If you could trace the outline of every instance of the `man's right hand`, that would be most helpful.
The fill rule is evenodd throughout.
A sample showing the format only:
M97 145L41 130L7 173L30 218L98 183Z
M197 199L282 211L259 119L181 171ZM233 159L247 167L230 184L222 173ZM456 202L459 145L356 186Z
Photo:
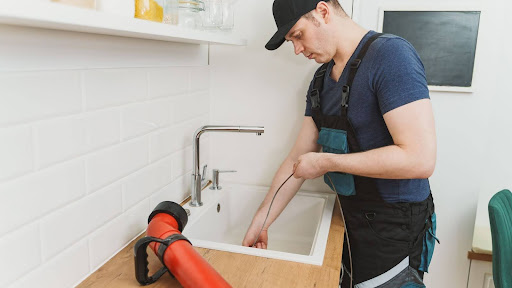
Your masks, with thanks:
M294 165L300 156L309 152L319 152L320 147L317 143L318 135L318 130L311 116L305 116L303 122L302 126L294 146L285 160L284 160L273 179L271 187L251 223L242 242L242 246L250 247L255 243L254 247L262 249L267 249L268 241L267 229L274 221L284 209L296 193L304 181L302 178L298 179L291 177L287 184L282 187L283 189L275 199L265 227L256 242L256 238L257 238L267 214L270 204L282 182L286 180L292 170Z
M261 224L259 225L253 223L249 228L246 234L242 243L242 245L248 247L252 247L253 243L256 241L256 243L254 246L256 248L263 249L267 249L268 241L268 236L267 229L263 229L261 232L257 241L256 240L256 238L261 229Z

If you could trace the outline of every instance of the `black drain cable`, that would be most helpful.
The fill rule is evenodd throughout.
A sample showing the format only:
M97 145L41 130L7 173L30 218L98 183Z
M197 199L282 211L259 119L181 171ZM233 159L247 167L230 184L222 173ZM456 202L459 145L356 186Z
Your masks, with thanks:
M331 178L327 172L326 174L327 176L335 193L336 193L336 197L340 210L346 235L350 264L350 272L347 272L350 278L350 286L348 287L353 287L352 268L353 270L352 264L352 260L350 244L348 232L348 229L347 229L344 215L339 198L338 199L338 194L334 185ZM273 197L271 202L265 219L261 229L251 247L255 247L254 246L258 240L262 232L268 218L272 205L277 194L281 188L294 174L293 172L279 187ZM343 262L342 264L341 270L342 272L341 276L342 274L343 276ZM339 280L342 280L342 275Z
M283 185L292 177L294 173L292 173L280 186L277 190L273 197L271 202L265 219L261 229L256 238L254 242L251 246L251 247L255 247L254 246L258 240L260 236L268 218L270 211L271 208L275 198L277 194Z

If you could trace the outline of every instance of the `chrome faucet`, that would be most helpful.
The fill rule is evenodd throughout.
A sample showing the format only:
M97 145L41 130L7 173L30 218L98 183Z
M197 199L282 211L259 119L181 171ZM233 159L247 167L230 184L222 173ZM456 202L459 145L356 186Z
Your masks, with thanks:
M202 206L201 197L201 174L199 173L200 169L199 150L199 143L200 137L203 133L208 132L227 132L250 133L255 133L256 135L260 135L265 132L263 126L233 126L211 125L203 126L196 130L194 134L193 143L193 164L192 185L191 200L190 205L195 207Z

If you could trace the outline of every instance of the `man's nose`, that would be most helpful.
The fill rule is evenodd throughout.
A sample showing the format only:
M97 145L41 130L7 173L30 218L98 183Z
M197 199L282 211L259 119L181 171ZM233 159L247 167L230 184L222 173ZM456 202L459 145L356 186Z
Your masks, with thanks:
M294 43L295 54L298 55L304 51L302 50L304 50L302 45L298 44L296 44Z

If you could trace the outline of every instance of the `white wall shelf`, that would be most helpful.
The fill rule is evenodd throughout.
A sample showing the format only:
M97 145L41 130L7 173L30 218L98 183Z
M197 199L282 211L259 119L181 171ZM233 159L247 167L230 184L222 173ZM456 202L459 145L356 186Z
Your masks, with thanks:
M3 1L0 7L0 24L4 24L70 31L117 36L196 44L204 44L208 43L217 44L237 45L241 46L246 45L246 40L242 39L236 38L226 32L220 31L203 31L187 29L170 25L144 20L116 15L105 12L65 5L57 3L29 1L30 3L18 0L9 2Z

